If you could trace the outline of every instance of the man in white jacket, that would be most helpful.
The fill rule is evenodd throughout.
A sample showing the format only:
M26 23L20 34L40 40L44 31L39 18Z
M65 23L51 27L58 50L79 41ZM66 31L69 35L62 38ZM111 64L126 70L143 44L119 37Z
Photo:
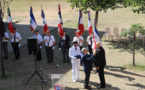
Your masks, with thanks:
M78 45L76 40L74 40L72 41L73 45L69 50L69 57L71 58L72 68L72 76L73 82L76 82L76 80L82 81L81 80L79 77L80 61L81 55L80 47Z

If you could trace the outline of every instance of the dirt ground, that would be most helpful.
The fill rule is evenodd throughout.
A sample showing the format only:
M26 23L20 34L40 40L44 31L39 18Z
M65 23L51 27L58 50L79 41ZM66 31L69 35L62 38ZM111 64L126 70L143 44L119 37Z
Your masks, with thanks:
M145 88L145 82L144 84L145 78L145 74L144 76L145 71L139 71L123 67L124 64L132 63L130 59L132 56L129 52L125 51L124 52L120 52L121 49L117 49L109 42L103 42L104 47L106 51L107 67L106 65L105 72L105 76L107 85L105 90L144 90ZM5 60L5 64L7 77L6 79L1 79L0 82L0 90L42 90L42 83L37 75L26 85L25 84L28 79L32 74L34 70L34 56L28 54L27 45L23 47L20 50L21 55L20 60L14 60L14 57L13 52L8 56L11 57L7 60ZM52 74L64 74L63 78L60 80L56 81L55 80L55 84L61 83L62 85L61 80L64 80L63 81L63 87L67 90L84 90L83 84L84 84L84 75L83 68L81 65L80 73L80 77L83 81L74 83L72 82L72 78L71 63L62 63L62 54L60 50L59 52L58 46L58 42L59 38L57 34L57 29L56 29L51 32L51 34L55 36L56 40L56 47L54 53L54 62L50 64L47 64L47 61L44 48L42 48L42 60L41 62L37 62L39 71L42 76L46 81L46 87L44 84L43 89L44 90L53 90L52 86L52 82L50 76ZM92 90L96 90L97 83L98 85L99 83L99 79L98 75L93 72L95 71L92 71L90 80L90 84L92 88ZM144 63L145 61L144 56L141 54L137 54L136 60L139 60L136 62ZM70 29L66 28L64 29L67 30L68 36L69 34L71 38L74 36L74 29ZM83 35L86 40L87 30L86 33ZM84 48L86 46L85 42L84 44ZM56 68L56 65L58 65L58 68ZM42 71L39 70L44 70Z

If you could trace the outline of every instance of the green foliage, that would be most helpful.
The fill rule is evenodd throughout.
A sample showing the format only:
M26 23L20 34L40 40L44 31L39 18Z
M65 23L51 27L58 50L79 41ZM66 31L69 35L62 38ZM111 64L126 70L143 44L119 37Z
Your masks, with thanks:
M107 12L107 11L109 8L113 10L119 8L123 7L119 4L121 4L120 0L66 0L71 3L73 4L71 4L72 8L77 7L75 8L80 8L85 12L87 12L87 8L88 10L89 8L95 11L102 11Z
M121 32L121 36L125 36L129 35L133 36L134 32L136 32L134 33L138 32L142 34L145 34L144 26L140 26L142 25L138 23L137 24L133 24L130 28L122 33Z
M123 2L124 7L125 6L138 7L134 9L132 9L134 13L138 13L139 14L140 13L145 14L145 0L122 0Z
M119 8L131 6L132 7L138 7L133 9L132 9L134 13L143 13L141 14L145 13L145 0L66 0L71 3L71 7L74 8L74 7L82 9L86 14L87 10L87 9L91 9L95 11L102 11L107 12L108 9L112 9L113 10Z
M144 71L145 69L145 65L140 63L136 63L138 64L135 66L131 64L124 65L125 68L132 69L138 71Z

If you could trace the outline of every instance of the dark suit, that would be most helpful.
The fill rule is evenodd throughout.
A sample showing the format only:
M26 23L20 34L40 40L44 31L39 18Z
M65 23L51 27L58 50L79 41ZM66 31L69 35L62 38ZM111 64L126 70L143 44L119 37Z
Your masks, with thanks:
M63 55L63 62L65 62L67 57L67 63L68 61L69 63L69 58L68 53L70 46L69 41L70 43L70 39L68 35L65 35L65 40L63 40L60 36L59 45L59 49L60 47Z
M105 51L102 47L101 47L97 49L96 52L94 63L96 67L99 67L99 72L98 70L99 74L98 72L100 80L102 86L105 86L105 81L104 72L104 68L106 64Z
M95 57L92 55L87 55L89 54L86 55L82 54L81 59L81 60L83 63L83 67L85 74L85 80L84 87L88 87L90 75L90 73L92 69L92 59Z

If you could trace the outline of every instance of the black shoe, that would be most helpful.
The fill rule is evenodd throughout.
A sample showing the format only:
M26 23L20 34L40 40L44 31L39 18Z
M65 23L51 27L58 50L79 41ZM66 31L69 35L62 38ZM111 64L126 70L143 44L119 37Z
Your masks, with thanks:
M37 59L36 61L41 61L41 59Z
M69 63L69 61L66 62Z
M100 70L95 70L95 73L98 73L99 71Z
M104 88L105 88L105 86L99 85L98 84L97 89Z
M86 86L85 89L91 89L91 86Z
M51 61L47 61L47 63L51 63Z
M62 62L65 63L65 61Z
M18 57L14 58L17 60L20 58Z
M4 59L8 59L8 57L4 57Z

